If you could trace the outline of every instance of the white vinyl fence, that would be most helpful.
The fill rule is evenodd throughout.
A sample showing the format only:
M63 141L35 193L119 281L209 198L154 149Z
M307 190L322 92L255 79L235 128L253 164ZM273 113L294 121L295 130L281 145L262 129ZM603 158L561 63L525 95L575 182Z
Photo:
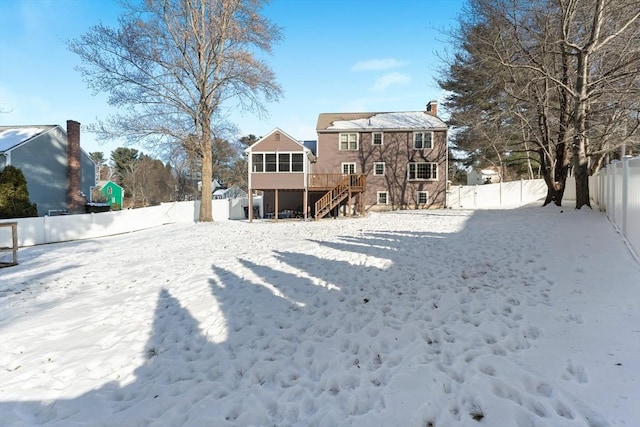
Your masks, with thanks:
M635 157L612 162L593 176L589 177L590 200L595 203L601 211L606 212L607 216L614 226L626 240L631 251L638 261L640 261L640 157ZM567 179L565 196L566 200L575 200L575 179L571 177Z
M538 179L534 180L525 180L490 184L459 186L452 186L447 193L447 207L455 209L471 209L482 208L513 207L520 206L534 202L546 196L546 185L543 179Z
M94 213L74 215L52 216L0 220L0 222L18 222L18 243L19 247L75 240L95 238L141 230L156 227L170 223L186 223L198 221L200 201L163 203L159 206L99 213ZM249 202L245 199L212 200L213 220L220 221L245 218L244 207ZM0 247L11 247L11 227L0 227ZM262 217L262 197L254 197L254 206L258 206Z

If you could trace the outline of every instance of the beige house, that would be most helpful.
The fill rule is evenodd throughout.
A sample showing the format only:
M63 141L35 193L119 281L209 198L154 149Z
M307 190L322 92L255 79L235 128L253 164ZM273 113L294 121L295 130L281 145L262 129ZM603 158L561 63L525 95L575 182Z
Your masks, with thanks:
M275 129L245 150L248 155L249 191L249 205L253 205L252 194L257 191L263 192L264 218L301 218L359 214L363 215L366 209L374 210L443 207L445 202L447 167L447 126L437 115L437 105L430 101L426 111L382 113L324 113L319 115L317 125L318 140L306 144L295 139L279 129Z
M317 162L313 172L322 173L347 173L364 174L366 178L366 188L364 194L364 203L367 209L379 210L415 208L433 208L444 207L446 198L447 162L447 126L437 115L437 103L433 101L427 105L426 111L375 113L324 113L319 115L316 129L318 134L317 151Z
M314 171L317 159L311 149L277 128L246 149L248 156L248 172L249 206L253 205L252 197L255 191L262 191L264 216L269 219L290 218L307 218L311 216L317 219L337 210L341 206L352 205L354 199L357 206L362 207L360 196L364 189L364 176L356 174L346 175L341 173L319 174ZM253 219L250 211L250 220Z

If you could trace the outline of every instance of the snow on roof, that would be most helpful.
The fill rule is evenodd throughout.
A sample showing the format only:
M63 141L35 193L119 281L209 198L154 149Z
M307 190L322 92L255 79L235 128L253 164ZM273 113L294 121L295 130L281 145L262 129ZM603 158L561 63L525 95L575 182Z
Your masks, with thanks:
M498 175L498 172L490 169L483 169L479 172L484 175Z
M50 128L52 126L18 126L16 127L4 127L0 128L0 153L9 150L27 140Z
M349 120L338 120L334 121L325 129L330 130L367 130L390 129L417 129L446 128L446 124L439 118L430 114L420 111L413 112L373 113L369 118L361 118Z

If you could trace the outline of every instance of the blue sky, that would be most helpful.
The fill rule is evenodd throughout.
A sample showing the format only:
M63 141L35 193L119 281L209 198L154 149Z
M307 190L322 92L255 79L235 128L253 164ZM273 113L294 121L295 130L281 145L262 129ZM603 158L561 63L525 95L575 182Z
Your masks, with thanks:
M269 117L261 119L252 114L232 113L231 118L243 136L250 133L261 136L278 127L297 139L316 139L315 126L318 114L323 112L402 111L422 110L428 101L442 99L442 93L435 81L441 62L437 55L447 50L441 30L454 26L465 0L273 0L264 12L275 23L283 28L283 39L267 59L285 93L280 102L267 104ZM79 58L67 50L65 40L78 37L99 22L114 26L121 10L116 0L0 0L0 125L27 124L58 124L64 127L68 118L87 124L106 117L112 110L106 102L106 94L93 95L75 68L79 63ZM103 151L107 157L114 148L123 145L118 141L99 145L92 134L83 132L80 143L87 152ZM147 152L145 147L135 147Z

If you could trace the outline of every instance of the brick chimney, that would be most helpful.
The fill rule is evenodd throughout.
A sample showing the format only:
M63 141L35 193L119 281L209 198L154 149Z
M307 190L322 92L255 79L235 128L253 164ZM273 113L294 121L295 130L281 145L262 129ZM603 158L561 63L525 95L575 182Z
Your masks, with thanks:
M426 106L426 111L431 114L435 116L437 116L437 101L433 100L432 99Z
M71 212L83 212L85 201L81 193L81 170L80 127L80 123L72 120L67 120L67 137L68 141L67 150L67 209Z

